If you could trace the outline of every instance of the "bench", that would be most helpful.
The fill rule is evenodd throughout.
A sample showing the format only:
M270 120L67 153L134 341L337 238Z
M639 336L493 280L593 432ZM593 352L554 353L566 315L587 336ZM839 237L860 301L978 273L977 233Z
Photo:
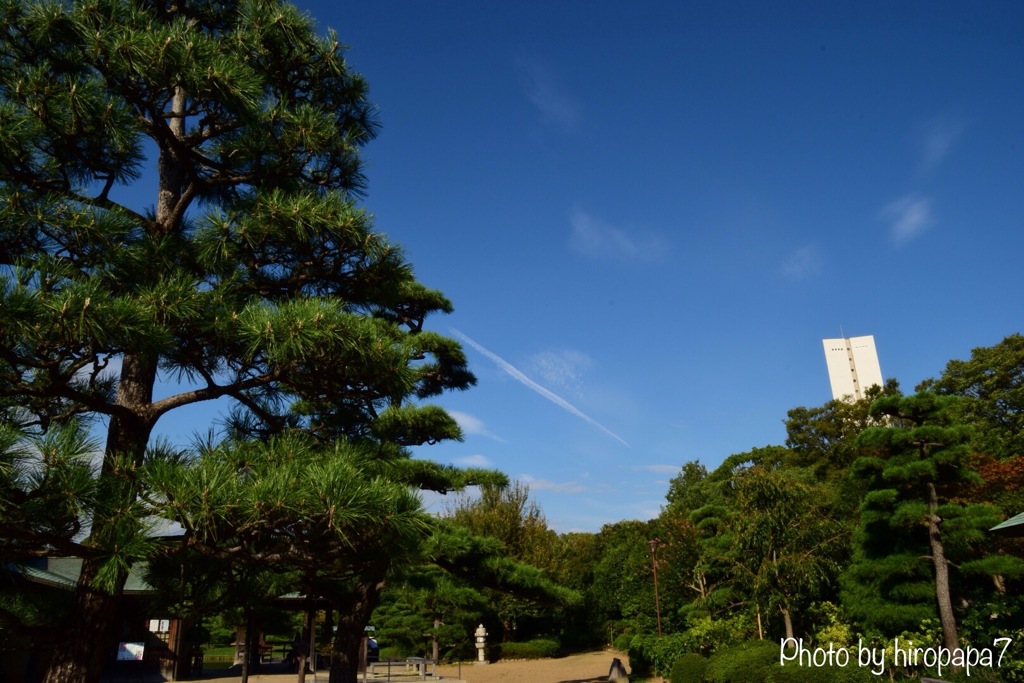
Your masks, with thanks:
M393 675L409 675L413 673L421 680L427 680L428 673L432 678L436 678L434 671L436 660L419 657L410 657L403 659L390 658L383 661L368 663L368 674L375 676L385 675L389 677Z

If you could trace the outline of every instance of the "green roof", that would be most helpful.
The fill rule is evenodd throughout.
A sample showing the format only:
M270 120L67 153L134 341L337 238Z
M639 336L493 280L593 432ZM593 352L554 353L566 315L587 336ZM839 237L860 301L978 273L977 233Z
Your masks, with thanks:
M27 561L19 569L29 580L39 583L72 590L77 584L81 572L82 558L66 557L64 558L44 558ZM123 594L154 592L153 588L143 580L142 575L146 569L146 563L138 563L132 567L123 590Z
M1024 537L1024 513L1020 513L992 528L990 531L1003 535L1017 537Z

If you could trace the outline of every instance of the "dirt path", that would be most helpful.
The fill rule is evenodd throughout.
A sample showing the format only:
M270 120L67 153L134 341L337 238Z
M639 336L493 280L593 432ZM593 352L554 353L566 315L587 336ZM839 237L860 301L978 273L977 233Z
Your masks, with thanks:
M483 665L464 663L461 668L461 680L471 683L606 683L610 666L613 658L619 657L629 671L628 656L611 650L580 654L559 658L534 660L504 661ZM458 667L438 666L437 673L445 678L459 679Z
M450 683L461 680L467 683L603 683L607 681L608 672L613 658L619 657L629 671L628 658L625 654L609 650L550 659L507 661L484 665L477 665L473 663L463 663L461 669L456 665L438 666L436 672L441 679ZM252 683L294 683L297 678L295 673L286 674L266 672L249 676ZM238 674L224 677L203 677L204 683L236 683L241 679ZM327 679L327 672L322 671L317 674L317 683L324 683ZM368 677L367 681L386 681L383 677ZM404 677L393 681L404 683L413 680ZM313 675L307 675L306 683L312 683ZM658 683L659 679L653 679L649 683Z

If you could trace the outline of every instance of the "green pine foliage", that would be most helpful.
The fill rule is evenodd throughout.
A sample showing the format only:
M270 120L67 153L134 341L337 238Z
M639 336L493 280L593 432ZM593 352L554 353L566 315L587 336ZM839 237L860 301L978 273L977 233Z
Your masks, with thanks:
M519 489L495 472L459 469L409 457L408 447L461 437L454 420L429 400L475 383L459 344L427 329L432 316L453 310L445 296L417 281L400 248L378 230L365 206L360 151L379 129L366 82L347 65L342 45L293 6L274 0L150 2L118 0L0 0L0 565L58 553L85 557L80 599L66 619L48 680L94 680L112 633L115 598L133 562L147 560L170 605L191 614L235 611L256 620L267 598L295 588L329 602L338 627L332 681L351 681L359 635L389 581L381 619L402 647L456 647L470 617L490 616L510 637L575 633L581 644L629 643L639 665L666 671L685 651L710 656L705 680L781 680L806 674L767 668L787 631L812 641L920 633L939 621L946 640L982 643L1023 629L1021 543L986 534L1021 498L1021 335L953 362L918 395L903 397L892 380L868 400L789 410L786 443L730 456L713 471L689 462L672 483L660 518L608 525L597 534L556 535ZM154 428L172 410L221 398L233 405L224 432L185 453L154 442ZM484 483L484 497L442 521L425 516L415 490L455 491ZM4 591L0 624L50 625L44 604ZM154 514L185 529L180 545L157 544L149 531ZM172 393L155 391L162 378L181 382ZM666 634L658 646L656 604Z
M315 536L335 558L363 550L379 560L379 540L366 530L381 523L405 562L430 529L408 487L452 491L470 483L501 482L498 474L413 463L404 447L461 437L455 421L427 400L474 384L459 344L425 329L429 316L453 310L445 296L419 283L401 250L377 230L361 201L365 187L359 151L378 131L365 79L350 69L336 35L321 33L297 7L275 0L148 2L124 1L0 0L0 414L6 427L46 437L77 419L93 421L100 439L97 476L70 481L80 469L71 458L58 469L69 487L48 516L30 520L21 513L50 495L26 477L23 466L5 466L0 531L4 563L27 550L84 556L82 594L100 587L108 597L76 602L50 672L50 680L95 679L106 647L87 648L72 636L88 633L98 643L113 640L115 598L131 564L155 552L145 533L147 506L186 526L190 552L216 556L230 550L253 560L288 555L294 572L309 566ZM201 450L190 462L148 462L157 421L177 408L218 399L230 401L229 446ZM327 586L319 576L304 578L352 619L366 619L388 565L372 561L361 581ZM282 435L300 429L320 444L292 448ZM88 518L89 535L73 534L76 513ZM155 389L162 378L181 382L170 394ZM339 622L342 641L362 626ZM334 650L353 658L358 638ZM258 438L270 451L243 444ZM312 460L299 450L320 450Z
M855 463L855 473L869 484L862 503L858 554L847 575L850 612L868 628L890 636L915 626L938 605L947 647L959 642L952 599L966 590L954 568L961 561L982 556L978 551L985 540L984 531L999 519L991 507L950 502L961 488L976 483L979 477L968 466L968 427L956 421L958 398L921 392L913 396L881 398L872 405L872 414L888 421L886 425L869 428L858 437L858 443L866 455Z

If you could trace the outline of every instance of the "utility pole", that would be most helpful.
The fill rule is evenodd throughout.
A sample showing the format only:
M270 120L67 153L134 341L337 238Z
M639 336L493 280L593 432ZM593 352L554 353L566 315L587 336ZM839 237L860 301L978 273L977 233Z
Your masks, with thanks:
M658 638L662 636L659 595L657 577L657 570L656 549L660 542L657 538L649 541L652 557L652 564L654 583L655 605L656 609Z

